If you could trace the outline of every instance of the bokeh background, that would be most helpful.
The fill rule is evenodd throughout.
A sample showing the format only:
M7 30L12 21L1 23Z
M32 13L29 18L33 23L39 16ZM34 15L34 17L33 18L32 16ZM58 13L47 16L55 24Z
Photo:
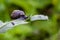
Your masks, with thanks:
M24 11L27 16L40 15L40 14L47 15L49 17L49 21L38 20L36 21L30 21L28 18L28 22L30 23L26 24L19 25L12 29L7 31L8 32L2 33L0 33L0 40L60 40L60 0L0 0L0 20L2 20L4 22L11 21L12 20L10 14L11 16L12 11L15 10L20 10ZM27 21L27 20L26 19L26 21Z

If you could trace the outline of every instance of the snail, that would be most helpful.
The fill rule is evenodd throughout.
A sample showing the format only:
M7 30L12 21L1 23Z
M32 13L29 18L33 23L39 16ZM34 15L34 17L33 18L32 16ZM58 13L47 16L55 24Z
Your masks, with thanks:
M11 22L14 25L19 23L19 20L21 22L21 20L24 21L27 17L24 12L20 10L15 10L12 12L12 14L11 14L11 19L15 19L15 21ZM16 22L16 21L18 21ZM17 22L18 22L18 23Z

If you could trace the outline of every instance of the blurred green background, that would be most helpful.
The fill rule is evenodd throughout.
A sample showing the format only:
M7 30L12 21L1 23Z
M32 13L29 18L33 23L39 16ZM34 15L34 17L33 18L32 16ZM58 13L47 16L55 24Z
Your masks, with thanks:
M58 37L60 37L60 34L59 34L60 31L59 29L60 29L60 0L0 0L0 20L2 20L3 22L6 22L6 21L11 21L12 19L10 18L10 16L13 10L21 10L24 11L27 16L33 16L33 15L37 15L37 14L43 14L43 15L47 15L49 17L49 20L48 21L41 21L41 20L37 20L37 21L28 21L29 22L28 24L18 25L18 26L16 26L16 27L10 30L8 30L7 32L0 34L0 40L60 40ZM38 34L34 33L35 32L35 30L38 30L39 31ZM58 36L59 35L59 36Z

